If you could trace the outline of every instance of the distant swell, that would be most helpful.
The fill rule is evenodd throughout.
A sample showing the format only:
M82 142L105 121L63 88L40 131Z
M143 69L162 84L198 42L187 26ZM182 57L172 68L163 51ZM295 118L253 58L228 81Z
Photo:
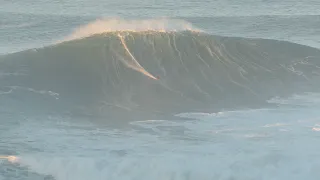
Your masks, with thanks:
M183 30L178 32L142 31L113 31L65 42L52 46L0 56L0 102L7 102L0 105L23 110L41 111L45 109L51 111L77 113L120 120L155 118L161 118L184 112L214 112L223 109L233 109L259 107L267 105L267 100L277 96L285 96L295 93L310 91L319 91L320 73L320 50L292 43L270 40L237 38L216 36L198 32Z

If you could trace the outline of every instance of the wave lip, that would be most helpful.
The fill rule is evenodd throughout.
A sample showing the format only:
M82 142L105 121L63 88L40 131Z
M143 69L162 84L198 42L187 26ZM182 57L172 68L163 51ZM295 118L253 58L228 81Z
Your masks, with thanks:
M80 27L76 29L67 37L60 42L67 41L89 37L93 35L106 33L111 32L169 32L188 31L201 32L203 31L195 27L190 23L186 21L178 19L172 19L162 18L156 19L134 20L127 20L120 18L102 18L104 19L99 19L86 25Z
M0 56L0 74L7 74L1 77L0 89L7 89L11 87L21 87L13 90L10 94L4 94L0 96L12 104L18 103L19 106L35 109L47 107L51 110L64 111L68 110L80 112L89 115L100 115L114 119L158 119L169 118L176 114L187 112L216 112L227 109L233 109L259 107L271 104L266 101L274 97L288 96L294 93L319 91L320 59L320 50L309 47L282 41L216 36L200 32L188 31L186 27L180 31L143 31L131 30L122 26L121 21L119 28L115 27L109 31L104 28L91 34L90 25L79 31L84 33L74 33L72 40L63 42L52 46ZM60 98L52 98L51 94L46 93L38 94L39 89L43 92L54 92ZM24 76L12 76L18 72ZM128 23L128 28L136 23ZM113 24L119 22L110 20ZM28 102L33 102L31 107Z

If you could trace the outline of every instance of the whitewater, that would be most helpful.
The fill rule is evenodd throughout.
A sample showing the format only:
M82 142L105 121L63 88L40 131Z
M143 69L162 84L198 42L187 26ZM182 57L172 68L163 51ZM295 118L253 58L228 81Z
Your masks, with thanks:
M66 2L29 0L24 2L12 1L3 1L0 10L0 180L43 180L91 180L173 179L177 180L212 179L318 179L320 160L319 156L320 110L320 66L319 3L312 0L272 2L268 1L259 2L246 0L240 2L220 0L216 1L139 1L125 2L74 0Z

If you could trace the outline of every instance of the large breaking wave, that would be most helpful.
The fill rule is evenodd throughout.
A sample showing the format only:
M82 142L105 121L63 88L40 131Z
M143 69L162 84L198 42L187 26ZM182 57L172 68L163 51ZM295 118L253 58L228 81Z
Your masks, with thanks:
M301 92L319 91L320 73L320 50L309 47L281 41L260 39L251 39L216 36L193 30L189 25L185 28L174 28L170 30L161 30L163 26L156 28L143 28L139 26L131 27L135 22L123 29L114 28L107 31L100 30L96 33L79 30L62 42L51 46L0 56L0 97L2 109L18 109L22 111L54 111L70 113L82 113L88 115L97 115L105 118L128 119L163 118L179 113L192 111L211 112L227 109L252 108L267 105L267 100L277 96L285 96ZM95 25L90 24L87 28L92 29Z

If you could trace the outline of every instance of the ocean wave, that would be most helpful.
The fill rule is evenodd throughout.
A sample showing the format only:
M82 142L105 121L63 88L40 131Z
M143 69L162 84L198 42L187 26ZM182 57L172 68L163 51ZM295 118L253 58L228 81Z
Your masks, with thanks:
M258 107L268 104L267 100L277 96L284 96L307 91L319 91L320 59L320 53L318 49L282 41L215 36L179 25L172 29L168 28L162 31L164 23L150 29L141 26L135 22L121 22L118 27L113 25L120 22L110 20L113 29L106 30L104 24L99 31L87 31L95 26L89 25L57 44L51 46L0 56L0 75L0 86L4 89L11 87L26 87L44 92L54 92L59 95L59 99L38 101L42 104L30 103L34 97L28 98L20 94L20 104L25 103L27 108L45 107L52 102L59 109L84 112L88 114L120 119L155 119L185 112L218 112L219 110ZM2 94L0 98L14 98L15 90L8 95ZM22 72L24 76L10 76Z

